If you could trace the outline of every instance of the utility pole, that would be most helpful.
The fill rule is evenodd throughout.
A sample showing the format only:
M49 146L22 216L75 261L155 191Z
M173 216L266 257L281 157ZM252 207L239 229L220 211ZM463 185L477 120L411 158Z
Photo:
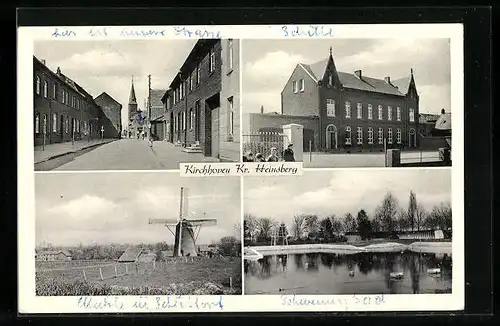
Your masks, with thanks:
M151 75L148 75L148 125L149 129L148 134L149 132L149 137L151 137L151 128L152 130L151 121L151 83Z

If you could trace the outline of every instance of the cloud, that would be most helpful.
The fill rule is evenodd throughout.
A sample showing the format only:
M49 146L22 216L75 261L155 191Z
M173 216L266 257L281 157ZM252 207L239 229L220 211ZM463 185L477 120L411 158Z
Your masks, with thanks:
M247 62L244 70L250 77L265 83L266 78L273 77L282 74L288 75L292 72L296 65L304 59L301 55L292 55L285 52L280 51L278 52L274 52L266 53L263 58L254 62Z

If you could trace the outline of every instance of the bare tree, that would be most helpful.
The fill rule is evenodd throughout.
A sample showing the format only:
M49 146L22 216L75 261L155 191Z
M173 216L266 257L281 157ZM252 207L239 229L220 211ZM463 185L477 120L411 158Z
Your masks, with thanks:
M239 221L233 225L233 227L234 237L239 241L241 241L241 222Z
M397 217L397 225L400 232L409 228L409 220L407 214L407 213L404 209L400 209L398 212Z
M354 218L351 213L347 213L344 218L343 223L344 221L344 231L347 232L351 232L356 231L357 228L355 219Z
M313 238L318 236L319 235L320 227L319 220L317 215L305 215L305 221L306 229L309 238Z
M252 215L247 213L244 216L244 233L245 241L248 241L253 242L256 238L257 236L260 232L260 227L258 223L256 218Z
M416 216L415 218L415 213L417 209L417 205L416 196L414 192L410 191L408 208L407 213L408 225L412 231L415 227L415 222Z
M305 217L304 215L295 215L292 224L291 228L292 236L296 239L301 239L303 236L306 230Z
M391 232L395 230L396 224L396 216L398 212L398 207L396 199L391 192L387 192L380 206L377 207L375 215L379 218L381 225L383 231Z
M273 227L275 224L275 222L269 218L261 218L258 220L258 224L260 229L260 236L261 240L264 240L269 238L271 234L271 231Z
M332 227L332 232L337 236L343 231L343 227L342 222L338 219L337 219L335 215L331 215L328 217L331 221Z
M422 205L417 205L417 208L415 212L415 225L417 229L417 231L420 231L420 229L423 225L427 215L427 213L425 209Z

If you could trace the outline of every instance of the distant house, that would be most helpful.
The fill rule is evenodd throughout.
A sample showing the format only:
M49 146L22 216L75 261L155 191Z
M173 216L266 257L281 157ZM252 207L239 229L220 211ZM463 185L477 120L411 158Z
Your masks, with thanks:
M434 129L439 116L438 114L420 113L419 116L419 130L421 135L423 136L427 136L431 135Z
M71 260L72 258L71 254L69 252L62 250L58 250L60 251L43 251L37 254L36 253L35 259L39 261L62 261Z
M150 118L151 126L151 131L153 136L155 140L159 140L161 141L166 139L167 128L166 127L167 122L165 117L166 107L162 101L163 96L166 94L166 90L160 89L151 89L149 96L149 104L151 108L151 114Z
M139 248L128 248L120 257L118 260L119 263L141 262L150 262L156 260L156 255L152 253L145 249Z
M164 258L169 257L173 257L174 255L174 251L172 250L164 250L166 251L162 251L162 255Z
M212 248L207 245L198 245L197 248L198 254L202 256L207 256L211 253L213 253L213 252Z

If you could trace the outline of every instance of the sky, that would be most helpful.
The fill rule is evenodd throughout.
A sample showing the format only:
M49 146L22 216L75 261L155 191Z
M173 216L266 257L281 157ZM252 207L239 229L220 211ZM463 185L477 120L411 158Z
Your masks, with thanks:
M179 211L180 186L187 187L189 195L188 208L192 218L217 218L217 226L202 227L198 239L197 244L209 244L213 241L218 242L222 236L236 236L234 225L240 222L241 213L240 198L240 182L238 177L185 178L179 176L178 172L168 173L78 173L36 174L35 178L36 204L36 243L66 246L78 244L137 243L155 243L163 240L173 245L173 236L163 224L148 224L149 218L178 219Z
M411 190L416 194L417 203L422 204L426 210L430 211L434 205L444 202L451 203L451 169L389 169L381 170L350 169L333 171L312 170L304 171L302 176L284 176L260 178L256 177L246 177L244 181L244 212L249 213L258 218L265 217L271 218L289 225L295 214L316 214L321 218L333 214L340 219L348 212L355 216L359 210L364 209L371 219L376 208L382 201L385 194L389 191L394 195L400 207L407 209L409 194Z
M328 58L330 46L337 70L352 73L356 70L362 70L362 75L382 79L387 76L395 80L409 75L412 67L417 89L420 96L420 113L439 113L442 108L449 112L451 99L450 84L450 52L449 39L319 39L315 40L245 40L242 44L242 60L243 64L242 89L242 112L259 112L263 104L265 112L281 112L281 99L280 94L291 74L298 63L311 64Z
M151 89L167 89L170 83L178 72L197 40L120 40L118 41L37 41L34 45L34 54L38 59L46 61L46 65L54 72L60 67L61 72L79 84L94 97L106 92L122 105L122 125L127 127L128 105L132 76L134 74L134 85L139 108L144 109L144 102L147 97L148 85L147 75L151 75Z

